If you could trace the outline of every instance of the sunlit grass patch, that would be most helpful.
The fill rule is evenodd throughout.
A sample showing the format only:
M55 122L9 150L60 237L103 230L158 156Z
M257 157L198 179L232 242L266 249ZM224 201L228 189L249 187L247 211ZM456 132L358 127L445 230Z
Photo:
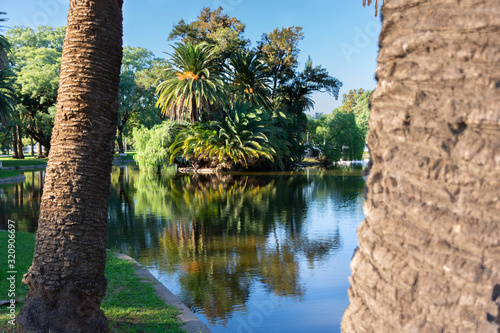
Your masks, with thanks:
M166 304L159 297L155 295L154 290L151 284L141 281L135 273L134 264L130 262L118 259L112 252L108 251L108 255L106 271L106 276L108 280L108 288L101 307L104 311L108 321L109 328L111 332L184 332L180 328L182 324L177 318L179 311L174 307Z
M2 167L18 167L25 166L42 165L46 165L48 161L48 158L43 158L39 159L35 158L26 155L24 159L14 159L11 157L0 157L0 161L2 162Z
M152 285L139 279L135 273L134 264L119 259L109 250L107 254L106 275L108 282L107 293L101 306L108 320L109 330L116 333L127 332L184 332L181 328L182 323L177 316L179 312L175 307L165 304L154 292ZM35 235L23 232L16 232L16 244L15 270L17 271L16 278L16 299L22 301L16 304L16 316L22 306L28 290L21 280L24 273L26 273L32 262L35 240ZM0 279L0 300L9 300L7 293L9 289L9 282L3 274L9 271L7 264L7 248L8 232L0 232L0 254L0 268L2 272L2 279ZM7 322L10 320L8 307L4 306L0 308L0 332L15 332L14 327Z
M4 170L0 169L0 178L5 178L10 177L17 176L21 175L21 173L16 171L10 170Z

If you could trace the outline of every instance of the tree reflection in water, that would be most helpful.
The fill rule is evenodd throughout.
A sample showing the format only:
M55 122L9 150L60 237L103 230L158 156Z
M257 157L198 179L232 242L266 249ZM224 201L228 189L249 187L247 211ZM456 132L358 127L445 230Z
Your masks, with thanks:
M305 288L301 283L300 262L305 261L311 268L343 245L338 228L328 236L317 237L303 230L309 203L321 196L339 196L339 204L358 199L363 185L362 179L354 177L327 177L320 172L310 179L305 173L292 176L288 174L244 175L177 175L167 170L163 175L152 175L138 172L129 167L116 168L112 176L108 246L140 259L141 263L164 273L178 277L181 288L181 300L188 305L202 310L209 321L222 323L230 317L233 311L245 309L254 283L261 282L270 294L302 300L305 294Z
M45 170L24 172L26 178L24 182L11 185L4 185L0 187L0 230L7 230L8 219L12 220L16 222L17 230L21 231L34 233L36 230L39 216L40 204L43 188L43 182Z

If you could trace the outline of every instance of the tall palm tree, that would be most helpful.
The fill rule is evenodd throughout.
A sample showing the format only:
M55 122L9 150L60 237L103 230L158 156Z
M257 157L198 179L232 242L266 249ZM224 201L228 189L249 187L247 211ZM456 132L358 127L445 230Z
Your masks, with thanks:
M8 57L7 59L7 54L10 48L9 42L4 35L0 35L0 124L1 122L5 123L12 113L13 113L15 104L14 102L15 98L15 94L14 83L12 79L6 74L5 68L7 65ZM0 18L0 23L7 20L4 18ZM0 12L0 15L5 15L5 12ZM0 31L3 29L0 27Z
M64 41L58 97L57 109L40 211L35 249L32 265L23 280L30 288L24 305L16 319L24 331L35 332L107 332L106 319L100 305L106 290L106 279L104 275L106 259L106 238L111 167L118 108L119 77L122 53L122 0L70 0L66 37Z
M311 110L314 106L314 102L311 97L313 92L324 92L328 93L336 99L338 98L339 91L343 84L340 80L329 75L325 68L318 66L313 67L312 59L310 57L304 66L304 72L296 73L284 84L278 88L278 92L276 99L279 106L287 110L293 114L298 115L307 110Z
M0 35L0 73L4 71L4 66L6 65L7 61L7 53L10 47L9 43L7 39L4 35ZM4 22L7 20L4 18L0 18L0 22ZM4 12L0 12L0 16L7 14ZM0 31L2 31L4 27L0 26Z
M500 203L499 199L500 177L500 66L498 57L500 48L500 0L432 1L417 0L413 1L385 0L382 7L383 20L377 74L378 84L371 97L368 142L373 162L367 181L367 199L364 205L365 219L358 229L359 247L352 258L349 296L350 304L341 323L344 332L500 332Z
M230 69L229 74L233 89L237 98L241 98L245 102L269 109L271 108L270 92L271 90L271 80L268 74L269 70L267 66L262 60L262 56L254 52L239 52L232 54L229 60Z
M196 45L177 43L166 70L166 80L159 84L157 89L158 99L157 104L161 109L162 113L169 116L171 120L180 119L186 120L190 119L191 123L199 121L207 111L216 108L224 99L223 93L225 88L224 87L223 75L220 62L215 56L214 48L206 43L201 43Z
M313 90L309 86L308 82L298 74L293 79L285 85L278 87L276 97L276 101L279 106L286 110L295 115L299 115L303 112L311 110L314 108L314 101L312 97Z
M4 123L8 121L14 111L15 105L15 96L16 92L14 87L14 83L12 79L4 75L0 75L0 123Z

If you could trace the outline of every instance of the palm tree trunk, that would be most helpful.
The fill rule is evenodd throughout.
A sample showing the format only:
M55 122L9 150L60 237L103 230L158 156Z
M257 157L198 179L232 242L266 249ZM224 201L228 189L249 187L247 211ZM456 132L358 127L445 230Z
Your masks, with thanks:
M66 36L64 41L57 109L41 205L34 255L32 265L22 281L30 287L24 306L16 319L23 330L32 332L107 332L106 319L100 305L106 290L105 268L108 203L114 140L117 120L119 79L122 51L122 0L70 0Z
M194 95L194 93L191 98L191 107L190 105L191 111L191 115L190 120L192 125L193 124L199 120L199 112L198 108L196 104L196 99Z
M500 0L445 1L418 1L385 0L382 8L383 18L377 74L378 84L372 96L368 139L373 165L367 180L368 193L364 208L366 218L358 229L359 247L352 258L349 295L350 303L342 322L343 332L500 332L500 204L499 200L500 176L500 109L500 65L499 61L500 39Z

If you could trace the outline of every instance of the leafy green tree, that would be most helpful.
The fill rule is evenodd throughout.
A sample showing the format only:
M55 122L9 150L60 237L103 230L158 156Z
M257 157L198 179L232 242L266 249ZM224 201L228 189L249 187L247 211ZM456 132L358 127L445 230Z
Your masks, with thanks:
M282 27L281 29L277 28L268 34L264 33L258 45L258 49L263 55L263 57L269 68L269 74L273 82L272 89L271 98L274 99L277 89L279 83L287 80L293 76L293 71L297 66L298 61L297 57L299 53L298 43L303 37L302 27L298 26L292 26L287 28Z
M151 130L144 127L134 128L132 134L134 145L136 152L134 158L137 162L141 170L151 171L156 169L160 169L162 165L168 164L170 159L170 152L169 150L179 132L187 127L187 124L167 121L154 126Z
M305 65L304 71L300 73L295 73L291 79L280 87L277 96L278 105L293 114L298 115L305 111L313 108L314 102L311 97L313 92L326 92L336 99L338 98L339 90L343 85L341 81L329 75L326 69L320 66L313 67L312 59L309 56L309 58Z
M223 9L219 7L212 12L209 7L205 7L201 12L196 21L187 24L184 20L180 20L169 35L169 40L181 39L184 44L195 44L206 43L210 45L214 45L214 52L223 60L227 59L230 55L238 51L244 50L249 42L243 38L242 34L244 33L245 25L235 18L222 13Z
M342 105L343 109L347 111L351 110L357 104L360 97L362 95L366 92L363 88L357 89L359 90L353 89L349 90L348 94L343 94Z
M236 98L241 98L244 102L253 104L267 109L271 109L270 90L270 79L268 75L268 69L258 53L252 52L238 52L232 54L229 60L230 69L229 72L230 82L232 90L236 96Z
M7 64L7 54L10 48L10 45L6 37L2 34L0 34L0 73L3 73L4 69L4 68ZM4 22L7 20L4 18L0 18L0 22ZM0 16L7 14L4 12L0 12ZM1 25L0 27L0 31L3 31L3 27Z
M128 46L123 48L123 56L120 79L119 110L117 128L117 140L120 154L124 152L123 139L124 132L128 129L127 126L132 119L136 119L136 125L140 125L147 116L138 114L146 114L150 115L156 113L157 109L154 107L156 100L154 89L148 85L144 85L139 78L141 77L141 72L149 70L155 65L155 58L152 52L140 47L132 47Z
M340 107L333 110L332 114L326 116L323 120L323 125L316 128L316 133L320 140L319 145L322 150L324 159L329 162L336 162L341 159L348 160L361 160L365 142L365 138L362 132L356 123L356 118L354 112L346 112ZM320 141L322 137L323 142Z
M141 126L145 126L147 128L151 128L155 125L160 124L165 120L165 116L161 113L160 109L155 106L158 99L156 93L156 89L159 83L165 80L165 69L168 64L165 59L158 58L154 58L150 67L144 69L136 73L135 78L135 83L140 87L143 92L143 98L147 98L149 102L144 104L140 112L136 112L132 114L125 128L125 133L132 133L132 130Z
M313 108L314 102L311 97L313 92L325 92L337 98L342 82L335 78L330 76L326 70L320 66L314 66L310 57L306 64L303 72L297 73L287 82L279 87L277 95L275 99L277 106L291 115L293 122L285 127L293 135L294 159L289 162L290 166L302 157L304 151L303 140L306 139L308 122L307 117L304 112Z
M15 92L13 79L9 75L6 67L8 64L8 60L7 55L10 49L10 45L6 37L2 34L0 34L0 124L1 122L5 123L11 116L14 111L15 101ZM0 18L0 23L6 20L5 18ZM0 15L5 15L5 12L0 12ZM0 31L2 30L0 26Z
M30 28L20 27L8 30L7 35L12 47L11 67L15 77L15 81L20 87L19 94L18 119L25 131L36 141L42 144L48 153L50 146L51 133L53 122L49 109L56 104L62 51L62 44L65 34L65 27L54 28L42 26L34 30Z
M219 61L216 57L216 53L214 48L205 43L194 45L177 43L166 70L166 80L160 83L157 89L158 98L157 105L161 107L162 113L167 115L172 120L179 119L183 120L188 119L194 123L208 116L207 111L213 111L217 109L219 103L225 100L225 87Z
M368 123L370 111L370 104L369 100L373 90L369 91L362 91L356 99L356 103L351 110L355 114L357 126L361 132L361 136L365 139L368 131Z
M13 48L31 47L34 48L45 48L54 49L59 52L62 52L62 46L66 31L66 27L62 27L38 26L36 30L26 27L17 27L10 29L7 33L7 37Z
M310 148L311 146L315 146L324 138L319 138L316 129L321 126L324 121L324 118L326 118L326 115L320 113L316 113L316 114L312 116L308 115L306 116L307 118L307 126L305 135L303 138Z
M306 64L303 72L294 74L292 78L282 86L279 89L277 99L280 107L284 108L293 114L298 115L305 111L313 109L314 103L311 97L313 92L326 92L337 99L339 94L339 90L342 86L342 82L336 78L330 76L325 68L318 66L314 67L310 56Z
M324 161L333 162L341 159L348 160L357 160L362 158L368 127L369 109L369 99L373 91L366 91L363 89L352 89L348 94L344 94L343 105L335 109L331 114L325 115L318 114L313 117L308 119L307 128L307 132L309 135L309 141L312 146L321 147Z

